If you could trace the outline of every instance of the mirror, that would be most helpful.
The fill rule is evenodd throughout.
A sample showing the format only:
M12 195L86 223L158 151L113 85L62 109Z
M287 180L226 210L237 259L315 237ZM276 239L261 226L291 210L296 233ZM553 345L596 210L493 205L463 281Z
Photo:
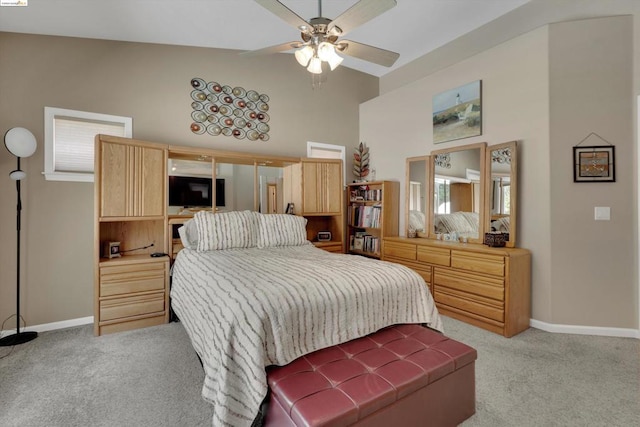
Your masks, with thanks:
M416 157L407 158L406 162L405 193L405 223L407 236L414 237L414 233L419 236L427 236L427 218L426 214L427 210L428 174L429 156L420 156Z
M258 212L265 213L284 213L283 200L283 183L284 169L281 167L277 167L260 165L257 167L258 189Z
M448 149L432 151L429 172L430 195L429 199L429 237L444 240L455 240L482 243L485 225L484 223L485 183L483 179L485 175L485 157L486 143L478 143Z
M495 231L508 232L510 236L505 246L514 247L516 239L516 214L517 192L517 145L516 141L487 147L488 152L486 165L490 179L488 179L486 191L487 197L487 222L485 226L487 231Z

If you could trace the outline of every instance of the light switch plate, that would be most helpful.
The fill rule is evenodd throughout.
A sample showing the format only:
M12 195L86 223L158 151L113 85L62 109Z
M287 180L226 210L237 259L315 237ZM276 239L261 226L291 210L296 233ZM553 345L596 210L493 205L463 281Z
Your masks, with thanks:
M606 220L606 221L610 220L610 207L595 207L594 218L596 220Z

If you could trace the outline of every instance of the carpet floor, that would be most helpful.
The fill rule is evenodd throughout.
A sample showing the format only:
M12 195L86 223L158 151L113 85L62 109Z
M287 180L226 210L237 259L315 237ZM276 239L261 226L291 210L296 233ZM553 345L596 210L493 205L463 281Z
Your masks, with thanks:
M41 333L35 341L10 348L0 348L0 427L142 426L211 426L212 407L201 398L203 371L180 322L94 338L92 325ZM444 316L445 335L478 349L476 376L476 414L463 423L464 427L492 426L640 426L640 340L632 339L546 333L532 328L510 339L505 338Z

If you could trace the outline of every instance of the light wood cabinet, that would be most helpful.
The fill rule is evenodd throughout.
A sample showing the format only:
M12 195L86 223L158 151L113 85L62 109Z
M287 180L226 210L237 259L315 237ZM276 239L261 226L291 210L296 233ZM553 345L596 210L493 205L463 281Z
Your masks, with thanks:
M528 328L531 313L530 308L530 251L518 248L493 248L478 244L465 244L424 239L412 239L401 237L385 238L383 260L400 263L416 270L426 281L432 293L439 311L441 313L508 337L518 334Z
M284 184L285 202L294 204L294 214L304 216L307 220L307 238L318 247L331 252L344 252L344 236L344 201L343 190L342 161L338 159L304 158L300 162L286 167L284 171ZM330 242L317 242L317 235L319 231L327 231L331 232L332 237Z
M102 139L99 149L99 169L105 172L101 174L98 189L100 193L100 217L138 217L163 215L165 208L165 186L161 183L165 180L166 160L165 153L162 147L156 147L135 145ZM160 181L157 177L163 177Z
M151 252L168 253L167 243L166 186L167 176L166 172L167 158L165 145L108 136L97 135L95 150L95 220L94 243L95 250L94 283L94 333L98 335L166 323L169 318L169 257L150 257ZM105 242L120 242L120 257L108 258L102 251Z
M398 236L399 220L399 181L373 181L371 182L355 183L347 185L347 198L348 202L347 215L347 236L348 252L376 258L381 258L385 237Z

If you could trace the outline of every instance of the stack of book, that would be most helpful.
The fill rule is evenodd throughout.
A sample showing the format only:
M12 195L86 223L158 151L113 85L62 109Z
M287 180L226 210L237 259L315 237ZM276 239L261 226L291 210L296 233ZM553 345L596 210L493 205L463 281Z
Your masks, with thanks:
M349 218L349 224L356 227L369 228L380 228L380 222L382 209L381 205L354 205L356 204L349 206L348 212Z
M359 251L377 254L381 253L380 252L380 239L376 236L371 235L364 232L356 232L350 236L350 250L355 251Z

